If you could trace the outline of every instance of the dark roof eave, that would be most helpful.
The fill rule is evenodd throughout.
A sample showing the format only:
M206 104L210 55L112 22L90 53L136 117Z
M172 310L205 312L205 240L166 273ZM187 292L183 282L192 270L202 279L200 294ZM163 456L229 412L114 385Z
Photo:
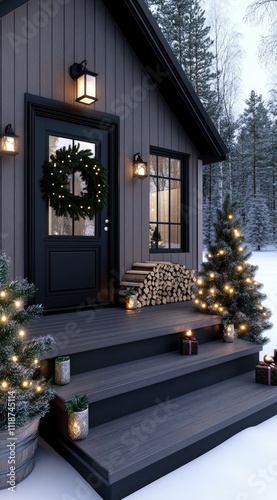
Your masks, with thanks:
M144 0L106 0L102 0L107 9L115 20L117 24L153 81L190 139L197 149L204 164L223 161L226 157L228 150L225 144L182 70L149 10Z
M18 7L22 5L28 1L29 0L0 0L0 18L4 16L10 12L14 10Z

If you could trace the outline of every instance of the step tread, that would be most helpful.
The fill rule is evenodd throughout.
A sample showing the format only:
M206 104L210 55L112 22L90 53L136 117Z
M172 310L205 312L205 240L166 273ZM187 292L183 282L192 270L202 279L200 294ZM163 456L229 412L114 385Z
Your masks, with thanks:
M187 329L193 330L222 324L222 317L198 312L190 301L152 307L146 307L131 311L127 311L123 307L89 310L81 310L76 313L66 313L43 317L28 328L28 334L30 338L51 333L56 340L56 348L51 357L66 354L74 354L144 340L181 332Z
M277 387L255 383L255 368L253 371L193 392L166 402L156 401L156 405L133 414L125 416L91 429L86 439L75 443L77 453L81 454L103 477L110 484L122 479L207 437L277 402Z
M82 387L82 391L88 394L90 403L121 394L177 377L185 375L229 361L256 353L262 350L262 346L247 342L243 340L236 339L234 343L226 343L221 340L213 341L199 346L197 355L187 356L181 355L179 351L175 351L162 354L91 371L72 376L69 384L62 386L54 386L56 394L65 401L71 399Z

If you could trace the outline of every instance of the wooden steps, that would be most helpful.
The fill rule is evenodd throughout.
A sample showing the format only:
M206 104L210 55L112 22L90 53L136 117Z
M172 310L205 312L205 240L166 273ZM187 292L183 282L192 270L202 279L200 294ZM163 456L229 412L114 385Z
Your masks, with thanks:
M277 413L277 387L255 384L255 368L262 346L236 339L234 343L224 343L222 339L221 318L197 313L191 304L179 303L158 308L143 308L129 314L122 308L100 312L94 316L89 329L81 314L78 318L80 344L73 336L74 351L71 355L72 371L70 384L63 386L55 386L56 396L50 413L42 419L40 430L42 437L73 465L77 470L105 500L121 500L126 496L211 449L246 427L257 424ZM73 441L67 437L67 416L63 405L75 395L87 392L89 400L90 428L89 436L81 441ZM179 342L184 330L192 329L199 342L198 355L186 356L180 355ZM61 317L57 317L58 326L54 327L54 318L50 321L61 346ZM114 325L113 336L109 330L113 320ZM72 321L72 316L64 315L64 319Z

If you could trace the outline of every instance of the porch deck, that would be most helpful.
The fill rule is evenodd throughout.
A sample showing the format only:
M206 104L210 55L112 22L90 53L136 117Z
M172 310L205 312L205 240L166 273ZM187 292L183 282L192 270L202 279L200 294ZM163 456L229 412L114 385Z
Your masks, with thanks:
M188 329L195 331L222 324L221 317L198 313L191 302L180 302L170 304L151 307L146 307L135 310L127 310L123 307L100 308L52 315L45 315L36 322L30 325L28 332L31 337L49 334L53 336L56 342L56 348L52 356L64 355L93 350L164 336L171 334L181 333ZM201 344L201 338L197 339Z

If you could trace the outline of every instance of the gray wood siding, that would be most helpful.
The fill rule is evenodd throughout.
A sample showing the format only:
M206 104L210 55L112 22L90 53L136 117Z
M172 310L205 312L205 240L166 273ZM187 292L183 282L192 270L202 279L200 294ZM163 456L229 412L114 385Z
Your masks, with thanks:
M170 260L184 264L191 268L197 267L201 250L200 223L198 208L201 186L197 153L160 95L156 86L152 85L146 73L100 0L57 0L52 12L45 11L43 1L31 0L1 19L1 45L2 49L1 70L1 129L11 122L20 138L20 154L14 158L3 156L1 174L1 204L2 248L11 258L13 276L23 276L24 270L24 94L28 93L75 105L77 110L84 105L74 102L74 83L69 74L70 64L87 59L89 69L98 73L97 87L98 101L89 108L120 116L119 143L119 179L120 247L120 275L130 268L134 262L146 260ZM149 179L139 180L132 177L132 161L134 153L139 151L144 159L148 162L150 146L172 149L189 155L190 209L190 249L188 253L149 255L148 243L149 217Z

